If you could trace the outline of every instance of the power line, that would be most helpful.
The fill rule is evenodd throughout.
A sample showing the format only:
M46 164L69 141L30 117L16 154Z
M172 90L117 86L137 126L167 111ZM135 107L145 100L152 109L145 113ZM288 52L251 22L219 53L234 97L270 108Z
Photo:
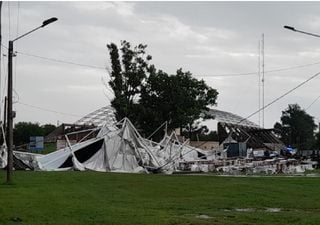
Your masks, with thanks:
M19 101L19 94L17 90L17 67L18 59L17 57L14 61L14 75L13 90L15 95L17 99L16 101ZM20 36L19 35L20 21L20 2L17 2L17 13L16 30L16 37ZM20 42L16 43L15 48L18 49L18 43Z
M271 70L266 71L263 73L271 73L284 71L296 69L301 68L307 67L320 64L320 62L314 62L316 63L312 63L296 66L282 68ZM242 76L250 76L259 74L256 72L249 72L247 73L242 73L226 74L208 75L202 75L200 76L207 77L225 77Z
M320 98L320 94L309 106L305 108L305 112L306 111Z
M84 115L79 115L75 114L67 113L53 110L41 107L29 104L20 102L17 102L17 104L23 105L29 107L44 111L50 112L54 113L59 114L70 116L76 117L79 118L79 117L82 118L83 116Z
M8 35L10 41L11 38L11 13L10 6L10 2L8 2L8 21L9 25L8 30Z
M28 56L42 59L56 62L61 63L74 65L92 68L105 70L106 68L104 67L92 65L77 63L69 61L58 59L40 56L27 53L20 52L16 52L19 54ZM260 111L265 109L276 102L292 92L305 84L319 75L320 75L320 72L315 74L309 78L292 89L288 91L263 107L259 109L245 118L240 121L241 122L246 119L247 119L260 112ZM71 116L78 117L82 117L82 116L74 114L66 113L48 109L20 102L16 102L19 104L30 107L45 111ZM289 70L306 67L314 65L320 64L320 62L316 62L314 63L306 64L302 65L284 68L277 69L266 71L265 72L265 73L269 73L282 71ZM206 76L214 76L216 77L221 76L240 76L255 75L258 73L256 72L253 72L249 73L228 74L214 75L208 75ZM311 107L320 97L320 95L311 105L307 107L307 109ZM7 48L7 47L3 45L3 47Z
M245 120L260 112L260 111L265 109L276 102L292 92L305 84L319 75L320 75L320 72L317 73L312 76L295 87L291 89L285 93L275 99L263 107L254 112L245 118L239 121L238 123L240 123Z
M17 5L17 21L16 34L17 38L19 35L19 30L20 26L19 28L20 22L20 3L18 0Z
M7 80L8 76L6 76L7 72L7 67L5 61L5 54L8 54L3 52L4 48L3 50L4 45L1 45L2 55L1 54L2 68L2 75L1 79L4 75L4 79L3 77L0 88L0 92L2 92L1 98L0 100L1 100L0 104L3 104L1 105L5 106L6 90L7 84ZM4 107L3 108L0 113L1 118L2 116L5 111Z
M22 53L24 52L17 51L16 53L27 56L33 57L35 58L39 58L44 60L53 61L55 62L67 64L80 66L85 67L97 69L101 69L106 70L106 67L97 66L93 65L78 63L64 60L53 58L46 57L42 56L35 55L27 53Z
M61 59L52 58L48 57L31 54L18 51L16 51L16 53L27 56L55 62L73 65L91 68L98 69L107 70L107 72L109 68L95 65L92 65L74 62ZM302 68L316 65L320 64L320 60L319 62L317 62L306 64L295 66L282 68L265 71L264 73L271 73L284 71ZM197 76L206 77L224 77L243 76L248 76L257 75L257 72L250 72L246 73L241 73L227 74L207 75L199 75ZM7 47L3 45L3 47L7 48Z
M4 80L2 81L5 81L0 83L3 83L1 87L0 88L0 92L2 87L3 86L2 92L3 90L3 92L1 96L2 97L1 101L3 101L5 97L6 93L7 76L4 76ZM5 58L2 54L1 59L3 65L2 66L3 73L1 73L5 75L7 73L6 69L6 65L4 59ZM3 53L3 50L2 51Z
M16 30L16 34L17 38L19 36L19 32L20 18L20 2L17 2L17 19ZM17 69L17 63L18 59L16 57L16 60L14 62L14 86L15 90L17 86L17 72L16 67ZM19 43L18 41L15 45L16 50L18 47L18 43Z

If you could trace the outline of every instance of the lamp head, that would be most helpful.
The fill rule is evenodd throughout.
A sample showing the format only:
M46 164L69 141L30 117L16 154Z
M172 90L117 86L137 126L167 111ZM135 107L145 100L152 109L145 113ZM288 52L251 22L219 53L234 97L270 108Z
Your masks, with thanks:
M54 22L58 20L56 17L53 17L44 21L43 22L41 27L47 26L49 24Z
M290 29L288 30L296 31L294 27L288 26L284 26L285 29Z

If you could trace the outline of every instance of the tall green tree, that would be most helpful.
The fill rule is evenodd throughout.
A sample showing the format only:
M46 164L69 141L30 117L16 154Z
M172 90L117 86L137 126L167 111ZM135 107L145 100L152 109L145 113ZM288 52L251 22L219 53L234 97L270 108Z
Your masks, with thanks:
M132 47L130 43L124 40L125 41L121 41L121 46L120 51L116 44L112 43L107 45L109 51L111 64L111 69L110 78L109 84L112 89L114 93L114 98L111 102L111 105L115 108L116 112L116 118L120 120L125 117L127 117L133 121L136 121L136 117L138 112L137 99L140 96L141 88L148 74L150 69L149 62L152 58L150 55L146 55L145 48L146 50L147 45L139 44L138 46Z
M215 105L218 94L216 90L208 86L204 81L193 78L191 72L184 72L180 68L175 75L169 75L162 71L154 72L150 75L142 89L140 102L143 107L143 117L139 117L143 120L140 123L143 129L148 133L153 129L165 121L168 121L168 129L182 128L188 132L190 137L192 132L198 130L198 126L194 122L199 119L205 117L204 111L208 110L210 105Z
M150 134L159 126L167 120L169 129L180 128L187 130L190 134L194 131L198 130L195 121L206 116L203 112L207 110L209 105L215 105L218 94L216 90L210 87L202 80L195 79L190 72L185 72L181 69L177 70L176 74L169 75L163 71L155 69L155 66L150 64L151 56L146 54L146 45L140 44L133 48L130 43L126 41L122 41L120 51L116 44L112 43L107 45L109 51L111 64L110 80L109 84L114 93L114 98L110 104L115 108L117 121L127 116L146 136Z
M315 139L314 132L317 127L314 121L313 117L308 114L297 104L290 104L286 110L282 111L281 123L277 122L274 126L277 133L280 137L283 142L287 145L292 145L292 146L302 150L305 149L309 149L313 148L315 143Z

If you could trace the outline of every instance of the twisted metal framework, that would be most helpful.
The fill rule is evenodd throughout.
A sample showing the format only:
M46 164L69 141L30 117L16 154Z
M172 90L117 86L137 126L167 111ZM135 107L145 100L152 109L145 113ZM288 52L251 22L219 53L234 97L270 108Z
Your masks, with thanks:
M75 124L77 124L81 125L85 124L89 125L92 124L99 127L106 123L109 124L115 124L116 122L115 113L115 109L110 106L105 106L95 111L88 114L82 118L76 121ZM214 116L214 120L216 120L219 122L234 124L251 127L259 128L259 125L256 124L238 115L228 112L215 109L210 109L208 113L209 114L213 116Z
M111 106L106 106L88 114L82 118L76 121L75 124L83 125L84 124L92 124L98 127L100 127L107 123L108 124L113 124L116 122L115 113L114 115L115 111Z
M218 122L234 124L242 126L252 127L259 128L259 125L256 124L238 115L228 112L215 109L210 109L208 113L210 115L214 116L214 120L217 120Z

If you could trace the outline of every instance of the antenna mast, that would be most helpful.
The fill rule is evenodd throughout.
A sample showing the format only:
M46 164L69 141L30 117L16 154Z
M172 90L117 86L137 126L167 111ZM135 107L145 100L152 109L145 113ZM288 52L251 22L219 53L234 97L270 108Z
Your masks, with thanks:
M260 65L261 59L261 42L259 39L258 46L258 111L259 109L258 118L258 125L261 126L261 110L260 112L261 104L261 69L260 71L261 67L261 63Z
M265 89L264 84L265 80L264 75L264 66L265 68L264 59L265 56L264 51L264 34L262 34L262 81L261 79L262 85L262 128L264 128L264 112L265 102L264 104L265 96Z

